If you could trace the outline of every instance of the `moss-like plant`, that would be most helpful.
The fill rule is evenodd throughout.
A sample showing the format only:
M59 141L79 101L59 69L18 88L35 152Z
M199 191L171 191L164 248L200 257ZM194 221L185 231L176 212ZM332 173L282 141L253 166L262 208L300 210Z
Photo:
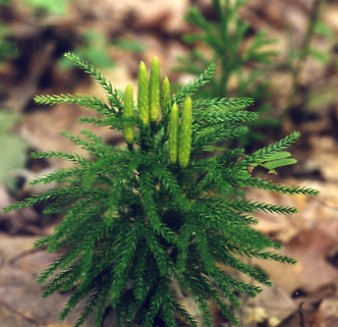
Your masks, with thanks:
M259 287L237 279L221 267L229 266L264 285L272 285L264 271L245 262L247 256L294 264L295 260L273 251L281 245L253 229L258 220L249 214L260 211L282 214L294 214L296 208L246 200L242 196L248 186L286 194L304 194L313 195L317 192L305 187L283 186L252 175L252 170L259 165L271 170L293 162L284 150L294 142L300 133L295 132L276 143L263 148L251 154L246 154L242 148L225 148L214 146L217 142L238 137L248 132L245 123L258 119L257 114L242 109L253 102L247 98L208 98L192 100L193 94L213 77L215 66L211 65L200 77L171 95L169 79L165 77L160 86L160 67L157 59L153 60L149 74L145 63L141 62L139 71L137 103L130 84L124 93L114 88L97 69L73 54L67 52L66 57L93 77L106 91L107 101L86 95L70 95L36 96L35 101L40 104L74 103L96 110L101 116L81 118L81 122L110 127L123 133L128 147L115 147L107 144L94 134L84 129L81 138L66 131L65 136L89 152L91 157L87 159L76 154L60 152L35 152L33 158L63 158L74 163L74 167L58 170L34 181L32 184L58 182L60 186L8 207L7 211L44 203L46 214L65 214L63 220L52 234L37 242L37 247L46 247L47 251L64 253L38 278L38 283L45 283L44 297L56 291L73 292L60 316L63 320L82 300L87 303L75 326L80 326L90 314L95 314L95 326L100 326L107 308L116 311L116 326L169 327L179 326L177 318L191 326L198 326L197 321L179 301L174 290L180 289L193 298L200 310L206 327L215 326L209 305L213 302L234 325L240 324L232 309L239 307L238 292L254 297L261 291Z

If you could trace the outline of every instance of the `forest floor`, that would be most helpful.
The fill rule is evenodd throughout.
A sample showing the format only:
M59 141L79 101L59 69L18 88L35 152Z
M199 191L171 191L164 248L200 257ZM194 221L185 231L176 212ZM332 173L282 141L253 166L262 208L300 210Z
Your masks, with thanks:
M292 130L300 130L303 138L291 149L299 163L293 169L285 168L271 178L286 184L305 185L319 190L320 194L315 197L277 195L257 190L250 190L247 197L267 202L294 206L300 211L294 216L278 216L260 215L261 220L257 229L283 243L283 253L297 259L298 264L290 266L267 262L251 261L266 270L274 283L273 287L265 289L256 299L243 299L243 307L238 313L244 327L308 327L338 327L338 76L337 71L338 37L338 2L328 0L321 13L321 20L333 33L330 38L314 37L311 44L326 53L326 60L320 63L310 58L301 63L299 78L295 85L293 72L284 68L290 57L290 48L301 49L308 29L312 7L316 1L304 0L253 0L240 11L241 17L249 22L254 33L263 29L278 42L270 47L279 52L274 66L267 72L266 78L269 85L271 111L280 121L279 132L266 130L266 144L276 141L275 136L283 136ZM59 106L49 109L38 107L32 100L35 94L86 93L100 97L103 92L85 76L71 68L63 69L62 53L75 49L105 66L101 71L120 89L124 89L129 81L135 82L139 60L150 62L154 55L159 57L164 74L177 83L182 83L192 78L171 68L177 66L177 57L186 55L192 49L182 41L182 35L195 30L183 19L192 3L199 6L205 14L210 13L210 1L204 0L131 0L121 1L95 0L95 7L90 0L74 0L63 15L43 15L22 0L13 0L10 5L0 8L1 28L5 27L14 43L15 57L0 61L0 145L0 208L42 190L28 185L29 180L64 166L62 161L40 161L28 159L32 150L80 151L59 134L61 130L79 131L84 127L79 125L78 117L87 111L74 106ZM0 327L71 327L82 308L77 309L65 321L60 322L57 317L69 295L56 294L46 299L41 297L42 287L35 282L38 275L56 256L34 248L34 242L43 236L51 233L60 218L43 216L41 208L32 208L6 214L0 211ZM122 143L121 136L109 130L94 130L107 141L117 144ZM216 327L230 326L220 314L215 311ZM9 127L4 122L7 113L16 115ZM103 326L110 326L112 315L108 313ZM84 326L94 326L89 320ZM188 298L185 304L189 309L190 303ZM290 104L296 91L296 98Z

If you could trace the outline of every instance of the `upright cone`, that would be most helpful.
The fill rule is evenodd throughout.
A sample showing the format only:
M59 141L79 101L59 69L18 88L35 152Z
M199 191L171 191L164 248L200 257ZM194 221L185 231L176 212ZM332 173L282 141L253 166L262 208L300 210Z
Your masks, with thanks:
M178 150L178 126L179 120L178 111L178 107L176 103L174 103L171 109L169 127L169 160L171 164L176 164L177 162Z
M189 165L191 149L192 137L192 100L189 95L185 100L183 107L182 115L182 119L179 131L179 142L178 159L180 167L185 168Z
M134 114L133 93L133 89L131 84L129 84L126 89L125 91L124 100L123 121L123 134L125 139L128 144L132 144L134 140L134 128L132 119L134 118Z
M142 60L139 66L138 77L138 112L139 118L143 127L145 127L149 126L149 82L147 69L145 64Z
M150 74L149 87L149 100L150 120L153 122L157 121L159 117L160 111L160 67L159 62L157 57L154 57L153 61L152 61Z

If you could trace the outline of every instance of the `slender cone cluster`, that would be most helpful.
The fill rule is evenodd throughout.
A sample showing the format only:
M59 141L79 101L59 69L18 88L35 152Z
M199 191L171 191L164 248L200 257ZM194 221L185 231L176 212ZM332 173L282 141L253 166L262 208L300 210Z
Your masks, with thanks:
M185 100L183 107L181 123L179 124L178 106L175 102L171 109L169 131L169 157L170 163L174 164L177 163L177 158L181 168L185 168L189 165L191 149L192 137L192 99L188 96Z
M125 91L124 100L123 121L123 134L125 139L128 144L132 144L134 140L134 128L132 119L134 118L134 113L133 94L133 90L132 85L129 84L126 89Z
M185 168L189 165L191 149L192 137L192 100L189 95L185 100L183 107L181 125L180 123L178 146L178 159L180 167Z
M170 119L169 128L169 159L171 164L176 164L177 160L178 152L178 128L179 120L178 111L178 107L176 103L174 103L171 109Z
M148 129L151 121L153 123L159 120L162 108L163 113L162 117L168 117L170 105L170 83L167 76L164 77L161 86L160 77L160 68L158 59L156 56L152 62L149 78L145 63L141 62L139 66L138 81L138 92L137 96L138 106L138 117L141 125L141 129ZM185 100L183 106L181 122L179 122L179 109L176 103L171 107L168 132L169 142L169 163L174 164L179 163L180 168L185 168L189 165L191 149L192 135L192 99L188 96ZM133 92L132 86L128 85L126 89L124 98L123 127L123 134L126 141L130 146L134 141L134 130L133 121L134 115Z
M138 110L139 118L144 128L149 126L149 85L148 74L146 66L144 62L141 62L139 66L138 79Z
M159 62L157 57L154 57L153 61L152 61L150 73L149 90L149 101L150 119L152 122L156 122L158 120L160 111L160 67Z
M170 102L170 93L171 91L169 79L166 75L163 79L162 83L161 92L161 97L160 101L161 103L161 107L163 111L163 116L167 117L169 108L168 109Z

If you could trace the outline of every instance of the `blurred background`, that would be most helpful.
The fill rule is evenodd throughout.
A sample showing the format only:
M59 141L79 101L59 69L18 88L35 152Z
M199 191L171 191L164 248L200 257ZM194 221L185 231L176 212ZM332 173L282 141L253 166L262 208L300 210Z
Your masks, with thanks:
M133 0L57 0L0 0L0 208L44 189L29 186L29 180L65 166L64 162L56 160L31 160L30 153L35 150L82 151L61 136L62 129L77 132L84 128L89 128L112 144L124 146L120 135L108 129L96 129L78 124L78 116L91 114L79 107L61 105L50 108L35 104L33 99L35 94L86 93L99 97L104 93L86 74L72 66L62 55L70 50L99 68L117 89L123 90L129 81L135 82L140 59L149 64L154 55L159 57L163 75L167 75L176 87L195 78L212 62L217 63L217 72L210 84L198 93L195 97L252 97L256 103L249 109L259 112L262 118L252 125L250 136L239 141L249 152L275 141L294 130L299 130L303 136L291 149L299 164L282 168L271 178L286 184L298 184L317 188L321 194L314 198L300 196L293 198L255 190L248 190L248 198L298 207L299 213L294 217L260 215L261 221L257 229L281 242L285 253L296 258L300 262L293 267L264 262L251 262L267 270L276 285L255 299L243 299L244 305L239 314L244 326L254 327L275 326L338 326L338 73L338 0ZM40 297L41 287L35 284L36 276L56 257L33 249L34 241L51 232L61 217L45 217L40 206L6 214L0 209L0 327L71 326L76 319L76 312L65 322L59 322L56 317L69 295L65 294L56 295L46 300ZM228 326L219 313L215 311L216 326ZM105 325L109 325L109 313Z

